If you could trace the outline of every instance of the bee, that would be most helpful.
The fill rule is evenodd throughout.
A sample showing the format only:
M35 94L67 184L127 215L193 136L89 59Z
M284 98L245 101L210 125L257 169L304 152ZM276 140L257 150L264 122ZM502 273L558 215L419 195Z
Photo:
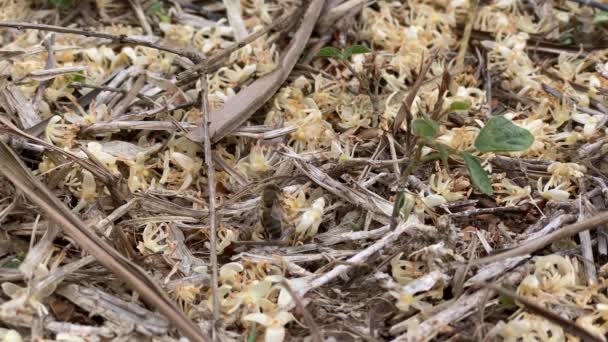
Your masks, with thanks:
M263 189L261 197L261 204L260 208L261 214L260 222L266 233L269 238L275 240L281 239L283 231L283 211L280 200L281 189L275 185L268 185Z

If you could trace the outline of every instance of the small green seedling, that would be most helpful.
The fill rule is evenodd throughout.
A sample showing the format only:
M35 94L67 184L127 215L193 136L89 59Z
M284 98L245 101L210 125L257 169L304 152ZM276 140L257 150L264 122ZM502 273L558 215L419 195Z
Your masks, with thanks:
M491 118L481 130L474 144L475 148L481 152L510 152L523 151L529 148L534 142L534 137L527 129L519 127L509 120L502 116L496 116ZM490 179L488 174L484 169L478 159L470 153L466 151L458 151L451 148L436 141L435 139L439 134L439 124L435 121L427 117L417 119L412 122L413 133L420 138L427 145L437 150L440 158L446 166L449 154L459 155L463 160L471 177L473 184L483 193L489 195L493 193Z
M608 12L604 11L598 11L594 16L592 22L593 24L598 25L608 22Z
M165 23L170 23L171 21L170 17L164 8L162 3L160 2L155 2L148 7L146 11L148 14L157 16L160 22Z

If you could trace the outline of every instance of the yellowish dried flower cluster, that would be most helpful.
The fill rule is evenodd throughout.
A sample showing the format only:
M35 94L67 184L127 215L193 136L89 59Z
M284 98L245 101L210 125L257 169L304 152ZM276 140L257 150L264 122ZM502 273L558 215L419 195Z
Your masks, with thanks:
M552 311L567 307L578 308L574 310L567 310L561 313L589 332L602 336L608 333L608 324L606 324L606 308L608 304L608 298L605 294L607 283L605 279L600 278L599 283L586 285L586 279L582 279L578 263L572 259L556 255L537 257L533 273L525 277L520 283L517 289L518 294L534 301ZM527 339L534 338L538 340L566 340L566 334L561 327L552 323L541 317L524 312L518 312L507 322L499 322L493 331L506 341L516 341L522 338Z

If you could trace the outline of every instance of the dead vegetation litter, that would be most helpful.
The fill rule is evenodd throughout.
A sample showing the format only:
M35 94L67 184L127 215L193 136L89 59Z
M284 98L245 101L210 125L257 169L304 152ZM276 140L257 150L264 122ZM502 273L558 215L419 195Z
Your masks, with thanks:
M97 0L0 0L0 340L5 341L133 341L378 341L472 340L479 341L605 341L608 331L607 139L608 103L608 4L591 1L466 0L408 1L313 0Z

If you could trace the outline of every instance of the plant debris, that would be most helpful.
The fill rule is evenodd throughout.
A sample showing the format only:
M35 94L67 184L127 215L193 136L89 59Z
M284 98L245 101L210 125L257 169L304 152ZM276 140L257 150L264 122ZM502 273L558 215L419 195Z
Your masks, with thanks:
M48 340L65 341L137 340L180 341L352 341L498 340L605 341L608 336L608 129L608 6L594 1L453 0L447 1L276 0L170 1L142 0L71 1L67 0L3 0L0 9L0 341Z

